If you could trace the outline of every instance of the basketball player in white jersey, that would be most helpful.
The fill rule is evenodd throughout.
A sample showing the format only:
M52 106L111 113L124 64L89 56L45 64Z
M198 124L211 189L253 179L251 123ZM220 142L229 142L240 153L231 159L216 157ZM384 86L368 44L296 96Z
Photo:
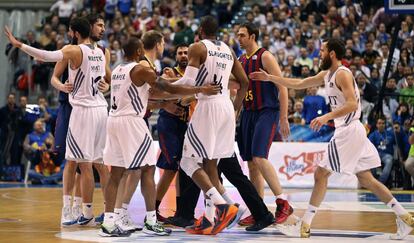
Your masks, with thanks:
M198 87L174 85L162 80L157 82L157 75L154 70L137 63L143 56L143 43L137 38L131 37L124 46L125 62L119 65L113 70L111 80L111 108L108 119L106 143L104 154L104 161L111 166L110 179L105 192L106 200L104 221L101 227L100 236L127 236L131 233L122 230L117 223L117 215L113 213L116 196L119 182L126 170L141 170L141 189L145 202L147 212L143 232L148 234L159 235L169 235L172 231L163 228L157 221L155 207L156 192L154 179L156 156L153 146L151 134L144 120L148 102L150 88L184 95L190 95L202 92L207 95L217 94L221 89L219 85Z
M63 204L61 222L61 226L67 226L75 223L77 218L82 215L82 210L81 206L82 202L80 186L80 174L76 173L77 165L75 161L67 161L64 168L63 181ZM91 26L90 35L90 40L91 44L105 52L105 59L106 63L105 70L105 80L101 80L98 85L98 89L103 93L108 91L111 71L109 67L109 50L108 50L96 44L101 40L105 31L105 25L104 20L101 16L94 14L87 15L87 18ZM66 95L60 94L58 96L64 100L68 100L68 94L73 91L73 85L65 80L62 81L58 79L60 78L68 67L68 60L64 60L56 63L51 79L51 84L57 89ZM101 188L103 192L109 177L109 172L107 167L101 163L93 163L94 167L98 171L100 180ZM103 219L103 213L102 216L96 218L96 222L102 223ZM60 120L61 123L69 124L69 117L67 121ZM77 44L76 38L70 37L73 38L72 44ZM65 131L60 131L59 135L64 132L66 137L67 130L67 126ZM72 190L74 195L72 207L71 208L72 194ZM66 119L65 115L61 117L61 119ZM65 128L60 125L61 130ZM70 36L74 32L69 32ZM66 107L62 107L64 112Z
M194 234L216 234L222 231L236 216L238 208L223 198L224 188L221 184L217 172L217 159L231 157L234 152L235 124L235 111L239 112L248 84L248 79L240 63L236 61L237 57L225 43L217 40L218 23L216 18L212 16L204 16L200 22L199 33L202 41L195 43L189 47L188 54L189 61L183 77L175 83L180 84L188 84L198 87L210 84L216 84L221 85L223 89L219 94L211 96L197 95L198 103L189 123L184 142L182 159L180 163L181 168L186 172L203 191L206 196L206 213L192 226L187 227L186 232ZM228 85L231 72L235 77L241 87L237 94L234 103L231 102Z
M76 161L81 171L81 188L83 204L83 214L78 218L77 223L81 225L95 225L92 206L94 183L92 167L92 162L102 163L103 153L103 149L105 145L105 133L107 114L107 103L101 91L99 91L98 85L105 76L105 56L102 50L93 46L90 41L89 37L90 31L90 24L86 18L74 18L70 24L70 29L78 40L78 45L68 45L57 51L45 51L28 46L16 40L8 28L5 28L5 33L12 45L18 48L37 59L47 62L69 61L69 83L73 84L73 89L69 96L69 101L73 108L68 129L66 149L66 160Z
M314 174L315 182L309 205L302 219L293 225L281 225L279 228L281 232L289 236L306 238L310 237L310 226L313 218L325 195L327 188L328 179L332 172L356 175L361 186L368 189L395 212L397 219L397 233L391 236L392 239L403 239L412 231L414 224L414 218L400 204L386 187L372 176L371 169L382 165L377 150L366 136L365 128L359 120L361 111L360 97L354 77L349 69L341 65L341 60L345 53L345 44L339 39L330 39L322 43L320 53L321 63L320 67L323 71L316 75L302 80L298 79L284 78L270 75L263 71L251 73L250 78L257 80L267 80L295 89L303 89L316 86L325 85L327 94L332 111L311 121L310 127L317 131L330 120L334 120L336 130L327 147L323 161L319 164Z

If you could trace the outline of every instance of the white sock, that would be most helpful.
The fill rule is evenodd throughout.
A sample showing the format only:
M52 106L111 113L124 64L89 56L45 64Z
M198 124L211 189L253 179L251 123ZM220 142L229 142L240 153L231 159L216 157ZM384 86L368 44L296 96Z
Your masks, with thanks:
M114 211L114 213L119 215L122 214L124 209L122 208L115 208Z
M302 221L307 224L310 225L311 225L313 218L315 215L317 211L318 207L316 207L312 205L309 204L307 209L303 217L302 216Z
M210 222L214 222L215 213L216 209L211 199L206 199L205 212L205 216Z
M235 203L231 197L230 196L228 192L226 190L222 195L222 196L227 203L229 204L233 204Z
M211 199L215 205L224 204L226 204L226 202L220 194L215 187L211 187L206 193L207 197Z
M71 202L72 196L68 195L63 195L63 207L69 207L71 206Z
M129 205L130 204L124 203L122 203L122 208L125 210L127 210Z
M84 217L89 219L93 217L93 212L92 203L84 203L82 204L83 208L82 206L83 215Z
M389 202L388 201L387 206L392 209L397 216L408 214L408 211L402 207L402 205L394 198Z
M115 220L117 216L116 215L115 213L109 212L105 212L104 215L104 220L103 224L107 225L105 226L110 226L114 225Z
M283 193L280 194L275 197L278 199L288 200L287 199L287 195Z
M79 197L75 196L73 200L73 206L80 206L82 203L82 197Z
M154 225L156 222L156 212L155 210L153 211L147 211L146 214L146 223L150 225Z

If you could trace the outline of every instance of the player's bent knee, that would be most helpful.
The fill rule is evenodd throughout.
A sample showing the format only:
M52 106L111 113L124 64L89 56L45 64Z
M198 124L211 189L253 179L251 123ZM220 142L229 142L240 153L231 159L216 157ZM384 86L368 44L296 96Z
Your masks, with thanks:
M180 166L183 171L191 178L194 173L194 172L201 168L197 162L197 160L190 158L185 158L183 157L180 163Z

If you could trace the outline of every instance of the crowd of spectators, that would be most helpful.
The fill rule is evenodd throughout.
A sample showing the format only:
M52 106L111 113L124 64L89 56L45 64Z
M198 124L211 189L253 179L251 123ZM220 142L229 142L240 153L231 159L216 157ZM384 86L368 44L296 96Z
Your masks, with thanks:
M414 100L414 45L413 16L391 16L384 13L383 1L364 0L360 1L344 0L267 0L263 1L221 0L208 1L204 0L108 0L92 1L59 0L50 9L52 14L46 18L41 29L28 32L24 39L27 44L49 50L59 49L69 41L67 34L69 20L77 16L84 16L91 12L101 13L106 21L106 34L100 44L109 49L111 56L111 69L122 61L123 55L121 48L123 42L131 35L140 35L149 30L157 30L164 34L166 48L163 57L155 63L158 70L175 65L174 52L175 46L181 43L192 43L197 36L197 30L200 17L209 14L217 15L221 28L220 38L231 47L238 56L242 54L236 35L240 23L247 21L254 23L260 28L259 45L268 49L277 59L283 76L305 78L319 72L319 50L323 39L331 37L341 38L346 45L346 54L342 63L352 71L361 96L362 111L361 120L366 126L368 135L379 151L383 162L383 169L375 172L384 184L391 186L396 179L391 172L400 167L399 173L405 174L407 187L412 188L412 183L407 171L414 176L414 163L405 163L406 171L404 169L404 160L413 161L414 151L410 151L410 140ZM299 91L289 90L289 120L292 125L307 125L314 118L329 112L328 100L322 86L318 88ZM6 112L7 121L1 122L1 136L8 138L15 132L18 141L6 142L7 146L20 146L35 120L26 123L24 102L18 106L10 100L0 112ZM50 95L49 79L47 78L53 66L32 60L34 85L40 85L43 95ZM25 70L15 74L15 86L21 96L33 86L24 83ZM53 112L39 102L39 115L46 123L51 125L48 131L53 131ZM390 54L393 25L399 21L401 25L393 55ZM14 65L18 65L19 58L22 54L10 47L8 54ZM385 96L381 106L377 105L380 91L383 87L383 79ZM392 58L389 75L384 77L388 58ZM14 155L4 163L20 163ZM24 132L19 131L19 126L24 127ZM2 147L2 159L4 159L4 147Z

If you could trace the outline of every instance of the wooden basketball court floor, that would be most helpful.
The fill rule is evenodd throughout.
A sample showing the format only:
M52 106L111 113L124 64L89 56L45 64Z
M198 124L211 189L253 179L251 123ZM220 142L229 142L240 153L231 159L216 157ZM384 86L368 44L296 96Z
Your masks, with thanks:
M61 199L61 187L26 187L20 184L0 184L0 242L8 243L29 242L59 242L63 243L76 242L136 242L140 241L157 242L276 242L391 242L388 238L390 233L396 232L395 218L394 214L371 194L364 191L350 190L329 190L325 200L314 220L311 239L289 239L279 233L275 227L270 227L258 233L248 233L241 226L226 231L216 236L202 236L186 234L182 229L174 228L171 237L151 237L140 232L132 234L129 238L104 238L97 236L98 228L84 228L77 226L64 229L60 227ZM295 209L295 214L301 217L311 193L309 189L290 189L286 191ZM138 188L129 207L133 220L142 223L145 212L143 199ZM171 187L161 205L161 211L164 216L173 216L175 205L175 189ZM414 192L410 191L394 192L395 195L409 211L414 212ZM99 215L103 209L103 200L101 191L98 187L94 194L94 215ZM275 209L274 202L270 190L266 190L265 201L271 211ZM237 202L243 202L234 188L228 188ZM196 214L197 216L201 214L203 209L201 196ZM414 242L414 235L409 235L406 240L399 242ZM294 222L292 216L289 221Z

